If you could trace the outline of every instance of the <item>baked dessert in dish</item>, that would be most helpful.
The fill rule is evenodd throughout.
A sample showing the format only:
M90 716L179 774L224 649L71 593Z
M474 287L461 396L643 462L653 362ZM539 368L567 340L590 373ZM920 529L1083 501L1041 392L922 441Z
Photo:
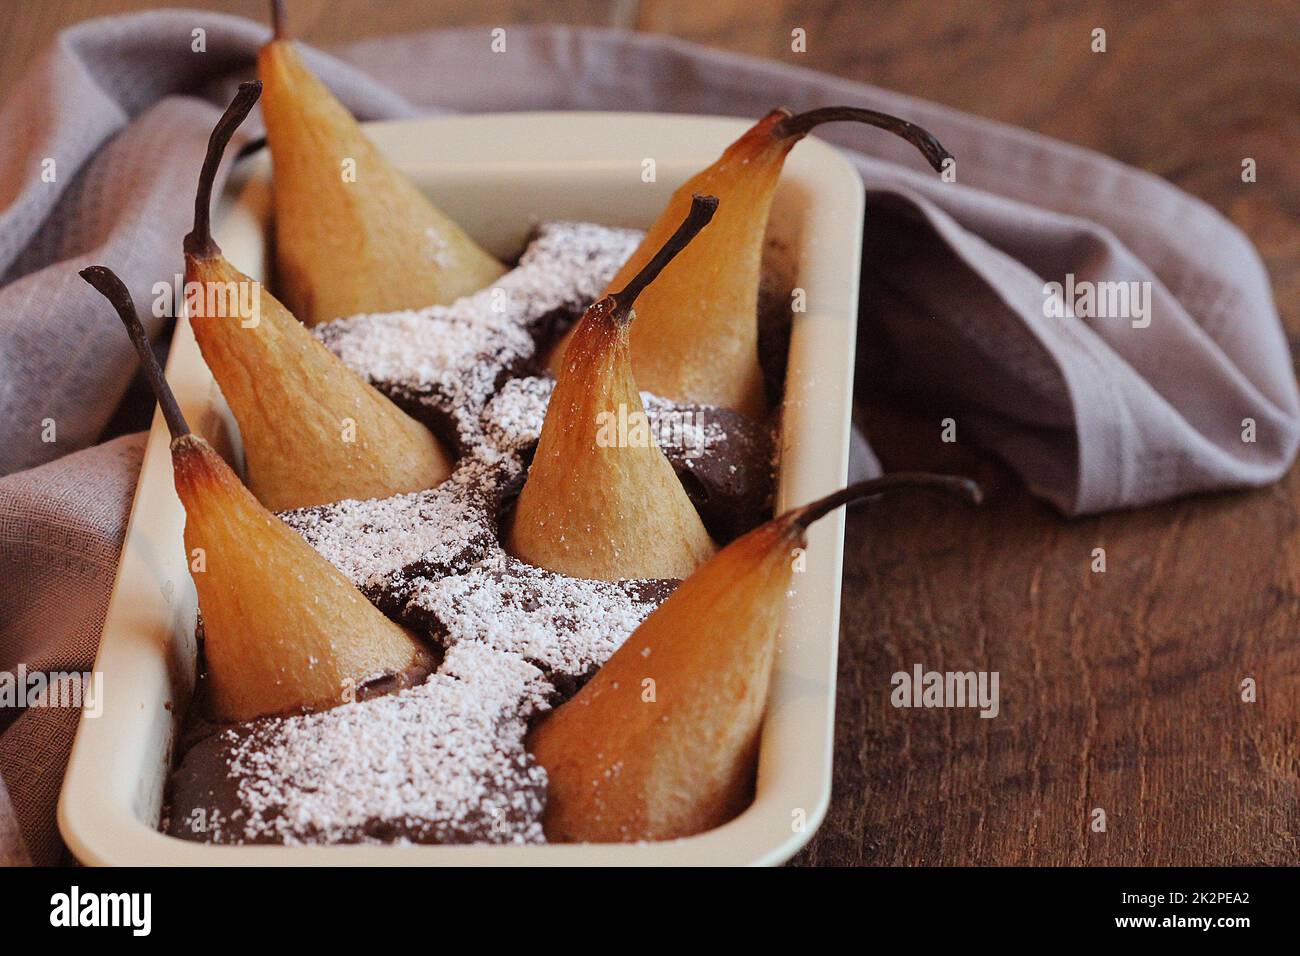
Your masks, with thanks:
M383 212L409 199L402 177L360 146L365 136L278 35L263 56L269 134L279 215L319 219L279 235L280 278L312 327L224 259L208 223L211 186L228 140L260 95L259 83L245 84L213 133L185 246L187 288L253 287L254 296L186 301L197 341L238 422L245 449L248 487L187 424L150 354L124 288L103 266L82 274L111 300L138 346L166 419L201 615L201 680L180 736L163 829L176 837L213 843L515 843L660 840L691 835L721 824L748 805L775 644L805 528L833 508L897 487L926 487L977 497L963 479L890 475L772 518L775 405L789 320L788 289L764 261L767 214L785 153L819 121L853 118L904 133L938 166L946 154L924 131L869 111L772 112L676 194L647 233L571 221L541 223L515 263L470 254L468 237L426 202L390 229ZM432 243L398 271L438 267L439 283L397 282L405 298L395 305L386 282L354 275L384 243L414 242L413 229ZM293 193L319 176L313 161L337 171L337 149L363 156L376 172L349 185L337 221L323 187L314 206ZM338 229L367 251L344 269ZM330 255L311 256L312 243L333 244Z

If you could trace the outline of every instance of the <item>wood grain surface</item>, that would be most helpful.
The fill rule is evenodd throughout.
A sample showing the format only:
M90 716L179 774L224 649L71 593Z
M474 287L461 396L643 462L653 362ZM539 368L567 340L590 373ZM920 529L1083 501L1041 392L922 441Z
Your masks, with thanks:
M1067 521L1028 495L1011 474L977 450L939 441L939 413L862 389L861 417L886 467L954 470L983 478L992 494L976 513L916 497L876 503L852 514L848 527L833 806L825 823L796 863L809 864L1300 864L1300 513L1300 476L1257 492L1213 495L1095 519ZM322 46L368 35L441 25L549 20L638 27L869 81L1085 145L1165 177L1217 207L1247 233L1262 253L1294 351L1300 329L1300 4L1070 0L1018 4L715 0L706 4L668 0L563 2L293 0L298 32ZM997 670L1001 676L1001 714L990 721L960 710L897 710L889 705L890 675L917 663L936 670ZM72 0L26 5L0 39L0 91L60 27L91 15L157 5L143 0ZM262 0L237 0L222 7L262 18ZM1258 682L1258 702L1242 703L1239 683L1248 676ZM1242 158L1258 160L1258 183L1241 183ZM1107 53L1088 49L1094 27L1107 29ZM807 53L790 51L790 30L807 31ZM1096 547L1106 548L1106 573L1089 570ZM1097 808L1106 811L1105 833L1089 827Z

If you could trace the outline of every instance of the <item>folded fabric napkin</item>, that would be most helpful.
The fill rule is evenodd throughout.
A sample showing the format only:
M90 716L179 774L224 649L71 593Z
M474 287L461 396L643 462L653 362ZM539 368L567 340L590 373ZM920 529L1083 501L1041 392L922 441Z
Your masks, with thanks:
M1286 471L1300 439L1300 396L1265 272L1250 243L1217 212L1159 179L1089 151L867 85L654 36L599 29L508 26L507 53L492 53L487 28L430 32L361 42L333 56L312 52L308 62L362 119L404 117L431 110L615 109L759 116L778 103L797 109L847 103L897 114L929 128L957 158L956 182L940 181L899 140L865 129L831 125L816 133L846 150L867 183L862 327L887 361L872 361L871 373L921 391L1020 474L1030 489L1070 515L1134 506L1191 492L1268 483ZM238 80L249 78L267 26L209 11L169 10L86 22L64 32L0 109L0 476L0 669L86 670L93 661L143 447L140 434L94 446L132 377L136 362L118 323L75 273L87 264L106 263L120 273L148 317L152 286L181 270L180 243L191 222L191 197L209 130ZM52 812L75 725L75 712L33 708L12 720L0 738L0 861L54 862L62 852Z

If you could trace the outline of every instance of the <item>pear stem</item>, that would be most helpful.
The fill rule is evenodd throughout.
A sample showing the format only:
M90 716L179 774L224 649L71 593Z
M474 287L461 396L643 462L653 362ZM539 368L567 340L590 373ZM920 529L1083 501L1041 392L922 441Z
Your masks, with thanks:
M980 504L983 499L982 489L976 482L959 476L914 472L898 472L853 484L798 509L793 519L795 525L804 529L841 506L852 505L868 498L898 490L926 490L946 493L974 505Z
M778 138L801 137L823 123L842 121L858 122L884 129L901 137L917 148L936 171L942 172L944 160L952 159L951 155L930 132L910 122L897 117L870 109L843 106L821 108L790 116L778 122L773 128L773 135Z
M214 128L210 137L196 192L194 223L192 231L184 238L183 248L185 253L200 258L211 258L220 254L220 248L212 238L210 217L211 195L216 175L229 141L260 97L262 86L260 80L241 83L235 96Z
M273 39L279 41L290 39L287 12L285 8L284 0L271 0L271 17L273 29Z
M719 203L718 197L694 194L690 210L680 226L651 259L625 286L622 290L611 295L614 302L612 316L621 323L629 320L635 300L641 293L713 218Z
M123 322L143 365L172 437L173 441L191 432L172 391L155 356L128 290L120 278L111 269L96 264L80 271L79 275L111 303Z

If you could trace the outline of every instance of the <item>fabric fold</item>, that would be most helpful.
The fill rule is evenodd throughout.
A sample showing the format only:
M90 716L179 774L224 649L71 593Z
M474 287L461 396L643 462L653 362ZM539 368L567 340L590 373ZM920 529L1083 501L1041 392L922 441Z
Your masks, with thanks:
M121 437L28 471L0 479L0 662L0 670L16 677L21 673L89 673L93 667L147 436L140 433ZM34 706L23 709L0 708L0 781L8 791L11 817L6 824L4 806L0 804L0 860L17 850L3 840L5 833L21 835L31 861L42 866L57 863L63 853L55 822L55 805L80 711L64 706Z

